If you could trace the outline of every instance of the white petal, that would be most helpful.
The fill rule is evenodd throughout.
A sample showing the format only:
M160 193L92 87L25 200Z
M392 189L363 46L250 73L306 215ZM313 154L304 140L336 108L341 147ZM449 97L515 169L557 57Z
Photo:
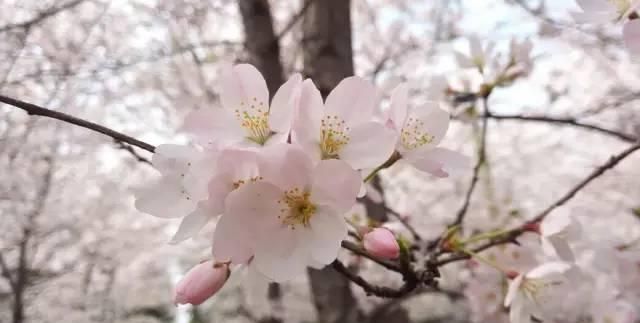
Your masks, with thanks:
M413 118L415 123L419 119L418 130L433 137L433 139L427 144L420 147L420 148L433 147L437 146L443 139L448 129L450 121L450 117L448 112L440 108L440 104L437 102L429 102L418 108L413 108L409 110L408 119ZM411 124L409 121L404 126L411 128Z
M438 147L428 150L417 150L409 153L406 157L407 161L419 170L427 172L438 177L447 177L452 174L459 174L464 170L471 169L471 161L467 156L445 148Z
M307 189L311 181L311 172L313 168L313 162L309 157L298 145L284 144L280 144L267 147L261 151L259 157L260 171L260 175L267 181L274 184L283 190L287 190L295 188L301 189Z
M188 113L180 129L192 135L196 140L200 144L206 143L212 140L211 129L215 123L216 116L214 108L199 108Z
M253 66L249 64L240 64L232 67L228 67L223 68L221 78L221 88L220 97L223 105L226 110L231 111L247 108L252 104L262 104L266 109L269 101L269 94L266 82L260 72Z
M231 148L222 150L217 161L218 173L228 175L233 181L242 180L247 180L259 176L258 153L255 151L243 149Z
M335 260L341 247L341 243L347 236L347 226L344 218L340 215L333 214L328 212L318 212L311 217L310 226L312 235L306 242L312 257L315 262L326 265Z
M566 240L562 238L556 237L547 237L549 238L542 237L541 239L543 250L546 254L555 255L564 261L570 262L574 262L575 258L571 248Z
M356 202L356 197L360 189L362 181L359 173L353 169L346 163L340 160L322 160L315 168L312 175L311 196L312 201L317 204L327 206L340 213L348 211Z
M397 134L383 125L377 122L368 122L357 125L353 128L349 134L350 140L342 149L339 153L339 157L350 165L355 169L359 169L374 168L379 166L389 159L395 148L397 138Z
M264 253L256 253L256 254L252 262L255 264L256 270L270 279L276 282L284 282L301 276L305 273L307 256L301 251L297 251L290 256L285 258L275 258L268 254Z
M512 303L516 297L517 297L524 278L524 275L521 274L509 282L507 294L506 293L504 304L505 307L509 307Z
M314 84L309 78L303 82L301 86L297 112L294 118L294 123L292 131L292 142L304 145L307 143L311 143L315 145L319 145L321 131L320 130L322 117L324 113L324 107L321 94Z
M528 278L535 279L550 276L556 275L560 275L568 271L571 267L570 265L564 262L547 262L535 268L527 273L526 276Z
M247 263L252 256L255 244L253 237L246 221L242 216L236 216L228 214L223 214L217 222L214 234L212 246L212 254L217 261L230 261L234 264L242 264Z
M625 44L629 51L633 54L640 54L640 20L635 19L629 21L624 25L623 30L623 37Z
M237 217L245 222L245 229L249 231L257 240L265 235L267 236L274 230L280 228L282 224L278 217L281 213L281 208L278 202L282 197L284 193L280 188L270 183L263 181L259 181L254 183L247 183L242 185L228 195L225 201L225 210L224 214Z
M369 82L357 76L352 76L344 79L337 85L327 97L325 105L325 115L336 115L346 122L347 125L370 120L378 98L375 87Z
M510 309L509 313L509 317L510 323L531 323L531 314L527 311L525 301L522 297L517 297L513 302Z
M393 90L391 97L390 114L390 118L396 130L400 131L405 121L407 116L408 106L408 84L402 83Z
M288 133L291 129L294 116L295 115L300 94L299 88L302 82L302 78L300 74L296 73L289 78L289 80L282 85L275 94L270 106L269 117L269 125L271 129L277 132Z
M171 244L175 244L181 242L194 236L207 224L209 220L213 218L216 214L212 214L208 208L204 204L206 203L200 203L194 212L191 213L184 218L183 219L177 231L172 238L170 242Z
M136 197L135 206L139 211L163 218L174 218L183 217L195 210L197 201L188 196L181 186L179 179L165 176L158 181L136 191Z
M184 174L190 166L190 163L198 156L198 150L193 147L185 145L169 144L164 144L156 147L154 155L152 157L152 165L161 173L166 175L173 174Z

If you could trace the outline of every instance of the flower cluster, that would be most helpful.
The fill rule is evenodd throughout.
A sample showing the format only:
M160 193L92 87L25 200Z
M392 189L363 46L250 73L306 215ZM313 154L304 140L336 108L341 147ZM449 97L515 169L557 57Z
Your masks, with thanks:
M640 1L636 0L576 0L582 11L574 14L574 18L578 21L582 22L601 23L614 22L623 23L623 37L625 44L631 53L636 54L640 54L640 22L637 10L640 6Z
M392 94L390 107L382 121L378 110L378 96L373 85L359 77L345 78L324 100L313 82L296 74L280 87L271 100L264 78L254 66L243 64L227 67L222 71L220 99L222 107L198 110L187 116L183 129L194 137L194 145L160 145L154 155L151 163L161 174L160 178L138 192L136 202L138 210L163 218L184 218L172 241L179 242L195 235L208 222L217 219L212 248L214 262L207 262L196 267L180 286L176 299L181 303L190 302L188 295L194 295L194 302L201 302L203 294L211 295L217 291L228 277L226 269L245 264L273 281L281 282L299 276L307 267L322 268L336 259L343 239L347 237L348 227L344 215L355 205L357 197L366 194L364 183L378 171L400 160L438 177L446 177L454 170L470 166L468 159L459 153L438 146L448 130L449 115L434 102L418 108L409 106L407 85L400 85ZM365 248L397 258L397 246L391 235L376 231L365 239ZM190 290L191 281L204 282L211 286ZM201 278L207 273L215 273L219 279Z

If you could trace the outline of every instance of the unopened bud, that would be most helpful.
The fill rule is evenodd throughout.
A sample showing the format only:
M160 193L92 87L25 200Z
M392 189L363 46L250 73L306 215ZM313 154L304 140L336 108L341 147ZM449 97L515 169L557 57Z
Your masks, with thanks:
M393 233L389 230L385 228L375 228L364 235L363 240L364 248L372 254L381 258L390 259L395 259L399 257L400 251L399 245Z
M211 260L199 264L189 270L183 279L178 283L175 291L174 300L174 304L186 304L199 305L219 291L226 282L230 274L228 264L219 264Z

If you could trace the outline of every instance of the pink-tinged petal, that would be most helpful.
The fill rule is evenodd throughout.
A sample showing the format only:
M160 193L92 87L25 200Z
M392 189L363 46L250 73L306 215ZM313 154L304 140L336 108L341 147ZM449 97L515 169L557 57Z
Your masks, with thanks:
M199 153L197 149L193 147L185 145L169 144L164 144L156 147L155 152L152 157L152 165L161 173L166 175L175 174L184 174L188 169L195 158L197 158Z
M507 293L505 297L504 304L505 307L509 307L517 296L519 292L524 279L524 275L521 274L509 282Z
M325 105L325 115L337 116L344 121L348 125L364 121L368 121L371 118L378 99L375 87L369 82L357 76L352 76L344 79L337 85L327 97Z
M310 230L311 236L304 240L311 254L311 257L317 265L322 264L327 265L335 260L341 247L341 243L347 236L347 224L341 214L332 213L334 210L323 210L320 207L317 213L312 216L310 220Z
M629 21L624 25L623 30L623 38L626 46L629 51L633 54L640 54L640 20L635 19Z
M532 279L542 278L552 276L561 275L568 271L571 267L570 265L564 262L547 262L535 268L527 273L525 277Z
M302 84L300 90L300 95L298 103L298 108L295 115L292 133L292 142L304 145L308 144L319 145L321 129L321 120L324 113L324 107L321 94L314 84L310 79L306 79Z
M212 251L214 258L224 262L229 261L234 264L245 264L253 257L255 243L248 227L247 220L240 216L223 214L217 222L213 238Z
M234 181L242 180L246 181L253 178L257 178L259 176L258 153L255 151L243 149L231 148L222 150L217 161L218 173L227 175Z
M282 85L275 94L270 106L269 117L269 126L274 131L288 134L292 126L293 119L296 111L300 95L300 87L302 82L302 78L300 74L296 73L289 78L289 80Z
M191 238L197 234L214 216L219 215L216 213L212 213L210 209L206 206L206 202L201 202L198 206L195 211L184 217L177 231L174 235L170 241L171 244L176 244L185 240Z
M278 133L272 134L269 138L264 144L263 146L269 146L281 144L286 143L288 142L290 133L288 132L284 132L286 133Z
M288 257L277 257L270 253L264 252L257 252L251 263L255 266L256 270L268 278L276 282L283 282L291 280L304 275L308 260L308 256L303 248L298 248L292 252Z
M587 12L607 11L614 7L614 6L611 2L602 0L576 0L576 2L581 9Z
M419 149L423 149L429 147L435 147L442 141L448 129L450 121L450 116L448 112L440 108L440 104L437 102L429 102L418 108L413 108L409 110L408 119L404 126L406 130L413 130L411 129L417 126L417 128L420 133L432 137L429 143L416 147Z
M229 193L235 189L234 183L232 178L226 173L220 173L212 178L209 183L208 188L208 200L211 208L218 213L223 213L225 206L225 201Z
M206 199L208 195L207 189L210 181L214 176L217 170L216 164L219 154L217 150L208 149L203 153L199 154L199 158L191 161L187 173L182 176L182 183L184 188L191 197L198 201Z
M230 274L229 269L227 265L217 265L212 261L207 261L193 267L177 285L174 297L174 303L179 304L186 304L199 305L212 296L224 286Z
M471 159L465 155L459 153L445 148L437 147L426 151L421 150L410 152L406 157L407 162L408 162L416 168L422 171L427 172L435 176L443 178L471 168Z
M458 66L462 68L470 68L475 67L474 63L471 59L470 57L465 54L458 52L454 52L454 53Z
M179 178L169 177L165 176L156 182L143 188L137 189L135 193L136 197L135 206L137 210L155 216L163 218L174 218L183 217L196 209L197 201L187 195L187 194L181 186Z
M407 116L408 108L408 98L409 91L408 84L404 83L397 86L393 91L391 97L390 113L389 116L393 126L396 131L400 131L405 122Z
M395 259L399 257L400 253L400 248L393 233L389 230L385 228L376 228L365 234L363 238L363 244L365 249L372 254L384 259Z
M284 192L278 187L271 183L264 181L259 181L252 183L247 183L242 185L228 195L225 201L225 216L230 216L239 217L245 224L245 228L254 238L259 239L282 227L282 223L278 217L281 215L281 207L278 202L283 196Z
M527 309L525 301L522 297L516 297L510 307L509 313L509 317L510 323L532 323L531 315Z
M287 190L297 188L301 190L307 188L311 182L311 172L313 168L313 162L309 157L298 145L286 144L280 144L267 147L262 150L259 155L260 173L264 180L274 184L283 190Z
M349 134L350 139L338 154L340 159L345 161L355 169L364 169L377 167L387 161L394 151L397 139L397 134L392 130L377 122L366 122L358 125L353 128Z
M259 71L253 66L249 64L240 64L232 67L228 66L222 69L221 82L221 88L220 97L223 105L226 110L233 112L237 110L245 110L249 109L251 105L263 107L268 110L269 95L267 86L265 80Z
M339 160L323 160L314 168L312 173L311 198L313 203L326 206L341 214L351 209L356 202L356 197L360 189L362 181L360 174L343 161Z

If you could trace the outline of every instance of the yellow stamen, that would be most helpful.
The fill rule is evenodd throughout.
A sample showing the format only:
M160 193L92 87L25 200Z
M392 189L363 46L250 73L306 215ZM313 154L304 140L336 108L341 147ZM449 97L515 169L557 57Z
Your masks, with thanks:
M297 225L301 225L305 227L309 227L309 224L312 217L316 212L317 208L310 200L310 192L306 191L302 191L297 188L285 191L285 192L282 198L278 202L281 206L281 213L283 214L277 217L281 219L282 223L288 226L292 229L295 229Z
M252 102L248 104L244 102L241 102L241 108L235 110L236 118L240 121L241 127L247 131L247 139L248 139L260 145L264 145L266 142L274 133L270 128L268 123L269 113L268 109L262 101L257 101L257 98L254 97Z
M322 154L322 159L337 159L340 151L349 142L350 138L348 134L350 130L350 128L346 126L345 121L334 115L334 116L326 115L321 121L321 135L320 146Z

